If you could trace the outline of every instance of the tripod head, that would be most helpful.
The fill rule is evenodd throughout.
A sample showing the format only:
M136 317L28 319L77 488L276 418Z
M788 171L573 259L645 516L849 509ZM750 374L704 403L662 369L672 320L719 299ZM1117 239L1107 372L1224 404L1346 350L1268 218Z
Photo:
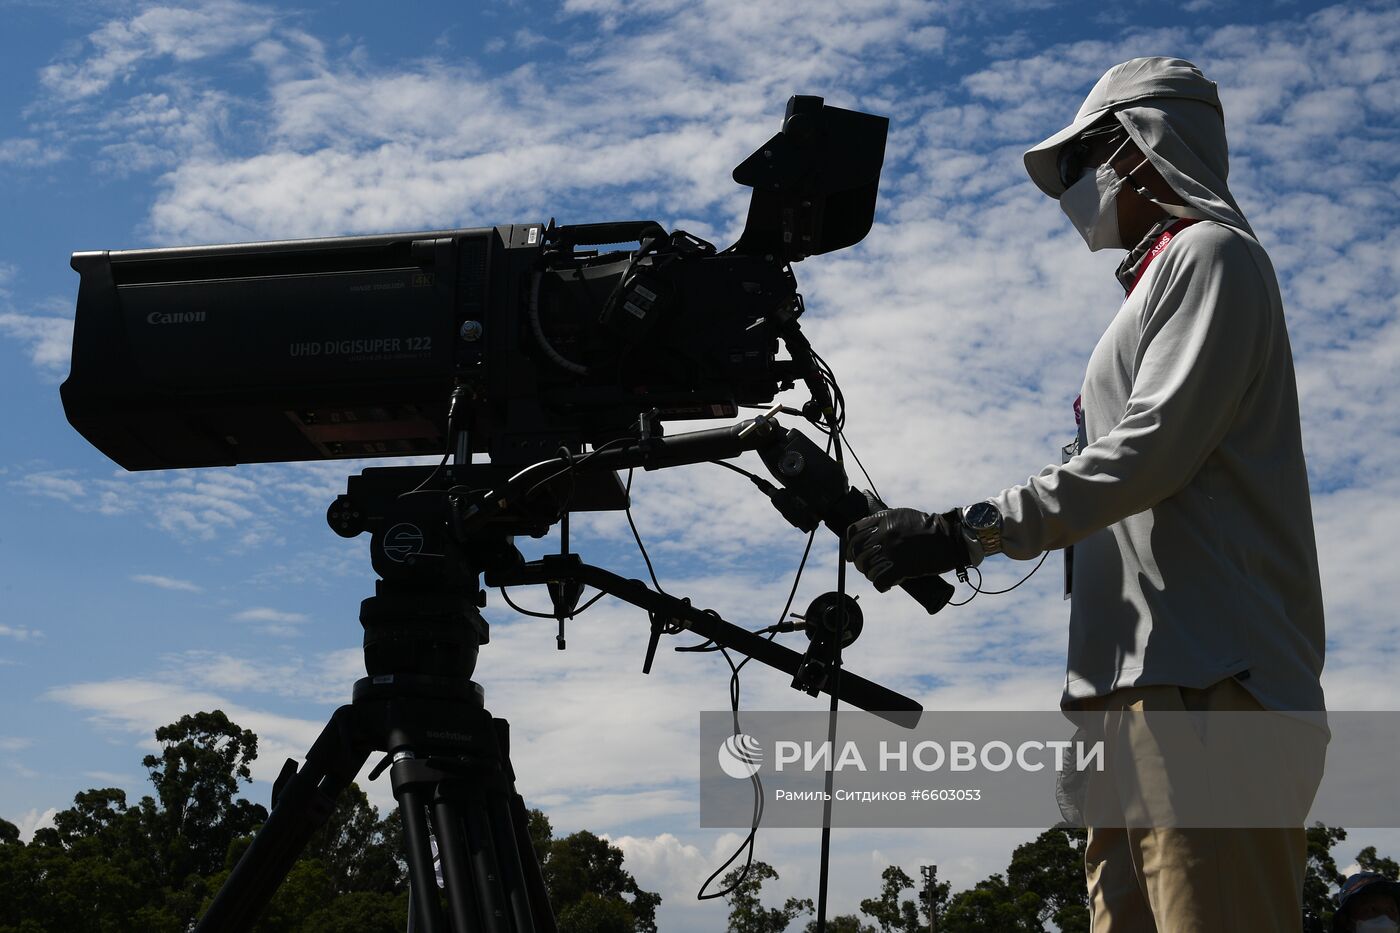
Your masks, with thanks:
M369 677L397 675L467 679L473 674L479 646L489 641L489 626L479 610L485 605L481 574L525 563L513 540L516 535L542 536L555 522L561 510L573 506L588 510L621 509L626 497L615 475L594 474L580 479L562 476L542 484L530 501L530 506L465 529L457 529L451 516L509 478L504 469L483 463L440 467L371 468L349 478L346 491L327 510L328 525L343 538L369 532L371 561L378 577L375 596L363 601L361 610L366 668Z

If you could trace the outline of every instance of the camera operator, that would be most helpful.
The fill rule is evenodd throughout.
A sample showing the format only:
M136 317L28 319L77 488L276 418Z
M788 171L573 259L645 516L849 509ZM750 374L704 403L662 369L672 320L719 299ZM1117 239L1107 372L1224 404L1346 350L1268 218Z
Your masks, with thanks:
M1400 884L1374 872L1358 872L1345 879L1336 898L1337 907L1332 926L1334 933L1395 933L1400 930Z
M932 516L907 507L877 513L851 526L848 555L881 592L908 578L973 566L996 552L1021 560L1064 548L1071 605L1067 675L1062 704L1068 710L1321 710L1324 633L1322 603L1292 357L1275 273L1226 184L1228 161L1223 112L1215 85L1188 61L1142 57L1113 67L1096 84L1071 124L1024 154L1031 179L1062 208L1091 250L1128 249L1116 274L1127 296L1093 351L1074 412L1078 435L1061 463L978 504ZM1095 931L1298 931L1306 842L1300 819L1297 827L1244 829L1090 828L1085 869ZM1171 798L1169 772L1133 746L1139 782ZM1320 774L1320 755L1299 779L1301 800L1310 801Z

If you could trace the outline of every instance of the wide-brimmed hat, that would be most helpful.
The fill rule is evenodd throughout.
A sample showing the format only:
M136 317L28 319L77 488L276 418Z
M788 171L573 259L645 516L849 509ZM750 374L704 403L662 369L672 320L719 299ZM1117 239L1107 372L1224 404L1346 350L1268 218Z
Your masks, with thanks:
M1060 148L1108 114L1133 103L1153 99L1183 99L1203 102L1212 106L1223 115L1216 84L1206 78L1196 66L1186 60L1164 57L1148 57L1134 59L1114 66L1100 78L1088 95L1072 123L1024 153L1024 163L1031 178L1046 195L1057 198L1065 191L1059 177L1058 158Z

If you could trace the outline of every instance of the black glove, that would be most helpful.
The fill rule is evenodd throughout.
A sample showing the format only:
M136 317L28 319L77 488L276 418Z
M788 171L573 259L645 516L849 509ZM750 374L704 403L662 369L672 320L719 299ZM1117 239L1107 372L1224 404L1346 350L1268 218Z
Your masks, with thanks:
M969 566L970 557L961 529L961 512L958 508L939 515L930 515L908 507L881 511L853 523L848 530L847 557L882 593L910 578L944 573Z

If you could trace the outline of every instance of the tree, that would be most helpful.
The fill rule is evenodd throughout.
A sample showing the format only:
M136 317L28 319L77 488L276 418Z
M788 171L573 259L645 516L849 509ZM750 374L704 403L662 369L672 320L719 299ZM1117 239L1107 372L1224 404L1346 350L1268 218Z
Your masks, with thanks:
M399 859L397 810L392 813L393 820L380 820L378 811L357 784L352 782L339 796L327 822L310 838L301 858L321 861L337 893L364 892L391 893L405 889L406 869Z
M408 895L405 891L392 896L371 892L352 892L339 896L327 907L312 913L298 929L298 933L402 933L408 909Z
M1007 874L1007 885L1012 890L1036 895L1040 903L1038 914L1041 923L1052 922L1061 933L1088 933L1090 917L1088 900L1084 877L1084 852L1088 835L1084 829L1056 829L1046 830L1036 839L1015 848Z
M865 924L854 913L828 918L826 925L826 933L875 933L875 929ZM817 922L815 918L810 921L805 929L805 933L817 933Z
M60 845L71 846L81 839L98 836L109 831L122 820L128 811L125 791L117 788L105 788L82 791L75 795L73 807L55 814L53 821Z
M335 883L322 861L314 859L301 859L294 863L282 882L264 907L253 929L253 933L299 933L311 916L332 906L336 900Z
M552 840L552 825L546 814L538 809L531 809L528 814L527 830L537 862L542 865L549 856Z
M556 918L559 930L574 933L632 933L636 928L636 921L626 902L619 898L605 897L594 891L584 891L578 899L560 909Z
M256 737L217 712L190 715L155 732L163 752L143 759L157 793L129 807L125 791L117 788L92 789L75 794L73 806L56 814L52 826L36 831L32 845L6 844L0 864L0 929L112 931L140 930L155 933L184 930L208 895L208 875L219 870L231 842L267 817L264 808L233 798L240 783L250 780L248 764L256 756Z
M913 900L901 900L902 891L913 887L914 882L899 866L889 866L882 873L883 886L880 897L861 900L860 911L875 920L881 933L918 933L920 926L919 910Z
M1394 860L1387 857L1379 857L1374 846L1368 846L1358 853L1357 862L1361 870L1375 872L1393 880L1400 879L1400 865Z
M1344 880L1330 851L1336 843L1346 839L1346 830L1339 827L1328 827L1319 822L1307 830L1307 856L1303 889L1303 926L1306 933L1325 933L1331 929L1334 909L1330 892Z
M222 868L229 845L267 819L264 807L234 797L240 784L251 782L250 764L257 756L257 736L233 724L221 710L185 715L178 722L157 729L155 738L165 746L159 756L149 755L143 759L161 807L158 812L147 797L142 806L152 819L151 834L159 847L169 883L176 885L191 875L208 875Z
M14 824L0 819L0 933L128 933L186 933L250 844L252 831L267 818L265 809L236 796L250 779L258 738L215 710L188 715L155 731L162 750L143 759L155 791L132 806L121 788L85 790L26 846ZM407 912L405 867L400 860L402 829L397 809L382 819L361 788L352 784L340 795L326 823L311 838L253 929L260 933L399 933ZM529 819L530 840L542 864L562 933L655 933L659 894L641 889L624 867L622 850L586 830L555 840L547 816L534 810Z
M31 848L20 841L18 829L12 834L5 828L14 826L6 821L1 826L5 840L0 846L0 930L8 931L25 929L25 925L37 912L38 900L42 893L43 878L38 860Z
M544 850L541 869L561 933L606 933L626 917L626 925L616 928L623 933L656 933L655 913L661 901L660 895L640 888L632 875L623 868L624 855L621 849L589 831L579 831L561 839L551 839L552 829L547 817L534 810L528 823L532 844L537 852Z
M731 933L782 933L796 917L812 911L814 902L809 898L788 898L782 908L765 908L760 902L760 894L763 883L768 880L776 880L780 877L771 865L756 859L748 866L748 870L736 869L726 874L722 880L723 887L732 890L724 897L730 908L727 930Z
M939 933L983 933L994 930L998 933L1040 933L1044 929L1039 918L1041 903L1038 896L1030 892L1014 890L999 873L979 882L972 889L960 892L951 899L947 908L940 919Z
M407 909L406 869L398 859L399 822L396 809L384 821L358 785L352 782L338 797L327 822L310 837L300 857L265 908L254 930L258 933L352 933L398 933L402 928ZM230 847L226 865L230 870L251 840L243 838ZM211 895L227 876L227 872L208 881Z

